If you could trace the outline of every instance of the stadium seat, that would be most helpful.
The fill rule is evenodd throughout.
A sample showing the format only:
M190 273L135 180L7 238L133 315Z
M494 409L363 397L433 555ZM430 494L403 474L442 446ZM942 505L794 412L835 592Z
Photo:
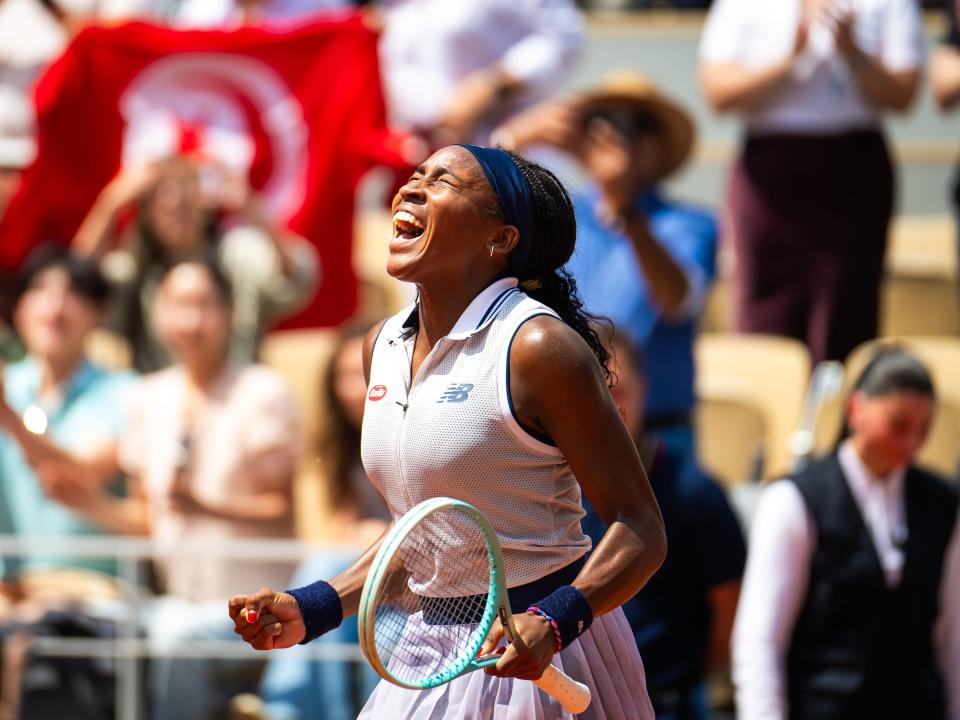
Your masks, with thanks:
M323 482L315 457L315 446L322 417L321 408L323 369L334 347L337 331L330 329L277 331L266 337L261 349L262 361L282 374L290 385L303 422L304 432L304 454L294 487L295 523L297 536L312 539L317 537L323 524L325 503Z
M716 334L701 334L696 342L697 392L700 397L707 398L711 397L711 388L723 387L736 389L744 403L762 408L764 443L761 478L768 480L782 476L791 466L791 455L788 442L799 420L810 375L810 358L806 347L798 341L788 338L762 335Z
M960 479L960 423L960 405L954 397L943 397L938 400L937 413L926 442L918 455L918 464L933 471L955 480Z
M732 285L733 281L734 259L733 253L728 243L718 249L717 262L717 274L710 288L705 302L699 316L698 327L700 332L721 333L734 332Z
M881 304L881 336L894 337L909 333L952 336L960 333L960 302L958 298L956 281L940 277L920 278L889 274L884 283Z
M697 454L702 466L730 492L747 481L757 480L760 461L763 453L764 431L764 414L762 406L754 401L749 390L736 382L721 382L702 382L698 384L699 397L695 415Z
M888 337L907 335L957 335L960 331L960 300L957 293L956 229L953 219L947 215L906 215L896 219L892 227L886 261L886 276L883 287L881 309L881 336Z

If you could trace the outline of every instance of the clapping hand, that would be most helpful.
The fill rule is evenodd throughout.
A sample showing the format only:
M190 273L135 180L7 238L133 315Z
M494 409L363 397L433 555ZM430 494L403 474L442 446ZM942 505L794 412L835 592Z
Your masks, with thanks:
M852 7L845 3L841 4L834 2L822 10L832 32L837 50L845 59L850 60L860 56L862 52L857 44L855 36L855 13Z

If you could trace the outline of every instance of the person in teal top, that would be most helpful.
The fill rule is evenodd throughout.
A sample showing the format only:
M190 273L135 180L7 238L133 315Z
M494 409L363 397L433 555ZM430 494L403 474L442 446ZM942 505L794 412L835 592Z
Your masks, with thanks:
M2 368L0 387L0 532L36 539L104 533L66 507L71 496L90 486L113 482L118 479L116 442L123 423L124 399L136 376L129 372L110 372L93 365L84 355L85 340L101 319L108 288L92 264L76 259L60 247L47 246L37 249L26 262L21 273L13 322L27 352L25 359ZM4 558L4 577L11 581L25 571L70 567L112 573L115 565L109 558L74 558L38 553L22 558Z

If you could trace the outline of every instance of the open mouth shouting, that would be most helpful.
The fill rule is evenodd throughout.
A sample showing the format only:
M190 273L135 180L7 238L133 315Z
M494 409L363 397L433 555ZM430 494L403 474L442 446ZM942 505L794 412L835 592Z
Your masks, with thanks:
M425 225L413 215L409 212L404 210L398 210L393 217L394 237L403 240L408 240L416 238L422 235L425 230Z

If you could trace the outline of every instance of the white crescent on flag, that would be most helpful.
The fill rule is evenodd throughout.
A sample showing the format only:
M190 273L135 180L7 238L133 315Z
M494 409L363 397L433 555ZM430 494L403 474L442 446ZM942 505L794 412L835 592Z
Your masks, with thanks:
M302 205L304 198L308 134L299 103L276 72L256 59L235 54L206 52L178 54L157 59L136 75L120 99L120 110L126 125L123 138L122 163L126 166L140 164L165 157L185 149L200 153L238 172L250 175L272 216L287 219Z

